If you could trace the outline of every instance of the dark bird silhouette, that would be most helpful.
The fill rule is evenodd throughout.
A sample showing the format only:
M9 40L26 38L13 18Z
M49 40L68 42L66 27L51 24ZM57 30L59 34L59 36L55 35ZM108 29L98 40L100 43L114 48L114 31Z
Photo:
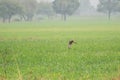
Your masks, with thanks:
M73 43L77 43L73 40L70 40L68 44L68 45L69 50L73 44Z

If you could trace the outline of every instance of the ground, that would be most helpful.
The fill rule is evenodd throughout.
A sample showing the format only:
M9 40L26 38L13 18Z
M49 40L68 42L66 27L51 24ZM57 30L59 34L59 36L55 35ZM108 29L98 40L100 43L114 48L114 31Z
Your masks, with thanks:
M6 23L0 23L0 74L1 78L5 78L8 80L18 80L16 79L23 80L59 80L106 80L115 80L119 80L120 70L120 35L120 24L118 20L107 21L105 20L69 20L65 22L63 21L42 21L38 23L39 22L28 22ZM68 41L72 39L75 40L78 44L74 44L71 49L68 49Z

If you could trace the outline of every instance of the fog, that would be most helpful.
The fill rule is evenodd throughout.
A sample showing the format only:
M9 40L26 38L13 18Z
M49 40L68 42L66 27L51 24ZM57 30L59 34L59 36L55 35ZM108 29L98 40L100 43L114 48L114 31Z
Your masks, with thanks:
M99 0L90 0L92 7L93 5L96 9L98 4L99 4Z
M91 18L89 17L96 18L102 18L100 17L111 19L111 17L115 17L118 18L120 14L120 0L36 0L5 0L0 0L0 21L6 22L17 21L39 21L49 19L57 19L66 21L70 17L74 17L78 16L80 19L82 17L87 18Z
M96 9L99 2L99 0L90 0L91 5L95 7ZM42 1L40 2L51 2L55 0L37 0L38 2Z

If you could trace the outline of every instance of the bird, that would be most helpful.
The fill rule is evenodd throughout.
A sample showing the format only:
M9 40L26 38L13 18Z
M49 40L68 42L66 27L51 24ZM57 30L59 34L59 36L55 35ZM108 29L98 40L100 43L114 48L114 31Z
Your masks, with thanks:
M73 44L73 43L77 43L73 40L70 40L68 43L68 49L70 49Z

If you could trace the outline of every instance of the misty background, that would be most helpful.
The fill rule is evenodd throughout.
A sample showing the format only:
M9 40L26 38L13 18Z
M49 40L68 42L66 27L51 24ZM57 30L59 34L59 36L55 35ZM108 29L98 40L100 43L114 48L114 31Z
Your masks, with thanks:
M99 0L89 0L92 6L96 8L97 8L98 3L99 5ZM55 0L53 0L37 0L37 2L51 2ZM79 1L80 1L81 0L79 0Z
M53 19L58 19L66 21L69 17L70 20L70 17L75 18L101 18L101 17L105 18L109 20L111 20L111 16L113 18L119 18L120 16L120 0L0 0L0 22L12 22L29 21L39 21L48 19L52 20Z

